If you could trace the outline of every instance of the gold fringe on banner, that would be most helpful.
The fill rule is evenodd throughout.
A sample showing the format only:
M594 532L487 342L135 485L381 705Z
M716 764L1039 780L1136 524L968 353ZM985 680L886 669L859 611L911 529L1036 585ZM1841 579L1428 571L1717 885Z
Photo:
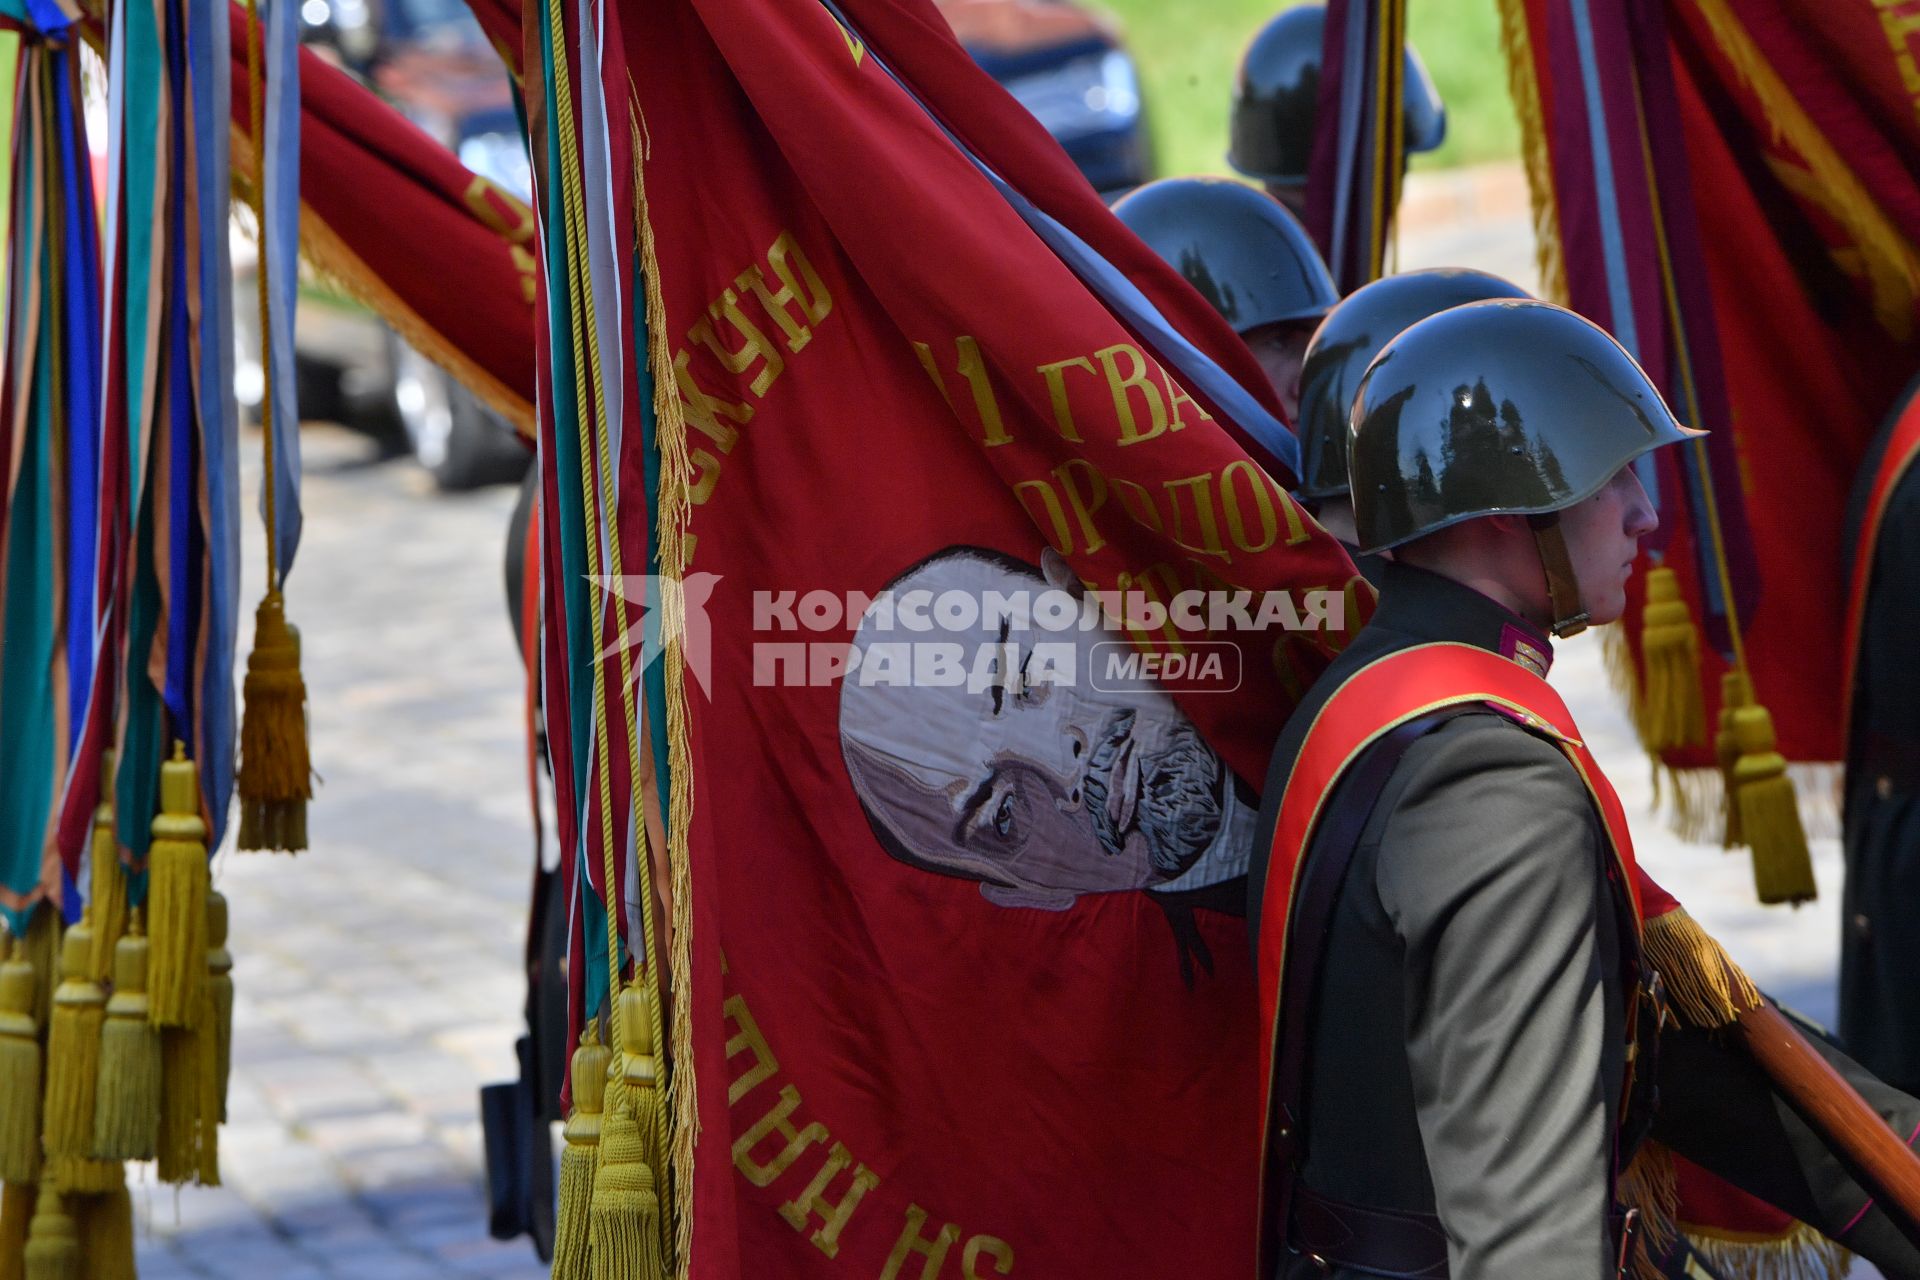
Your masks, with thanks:
M107 982L112 976L116 945L125 929L128 909L127 889L116 836L113 805L114 753L108 750L102 756L99 802L96 807L91 833L88 906L94 932L93 948L89 974L97 982Z
M1806 1224L1797 1222L1786 1235L1778 1237L1748 1236L1682 1222L1679 1226L1693 1250L1725 1280L1842 1280L1850 1271L1853 1258L1849 1251Z
M690 530L692 465L682 401L673 389L673 363L655 235L649 217L644 177L647 149L642 131L644 123L636 96L633 102L635 217L642 259L649 366L653 376L657 445L660 459L656 526L663 586L661 597L664 673L670 790L667 823L670 878L670 1032L667 1085L671 1118L668 1147L674 1214L674 1257L683 1268L692 1248L695 1145L700 1131L692 1035L692 898L689 841L695 787L685 677L685 602L681 588L696 541Z
M1661 976L1670 1007L1680 1020L1696 1029L1711 1030L1731 1025L1742 1013L1762 1007L1763 997L1751 980L1715 940L1681 907L1645 921L1642 943L1649 963Z
M1639 1217L1639 1241L1633 1262L1636 1280L1663 1280L1663 1275L1653 1259L1666 1256L1677 1242L1678 1232L1675 1221L1678 1205L1677 1175L1669 1151L1657 1142L1644 1140L1616 1184L1616 1199L1623 1208L1637 1210Z
M151 1020L156 1026L170 1028L196 1025L206 974L206 898L211 886L205 824L201 818L196 766L185 757L184 747L176 741L172 759L162 765L161 813L154 818L148 860L147 926L150 945L148 983Z
M1500 0L1501 42L1507 59L1509 89L1521 130L1523 160L1531 198L1539 287L1543 298L1564 304L1568 296L1559 230L1551 163L1524 0Z
M92 1154L98 1159L147 1160L156 1156L162 1090L162 1055L159 1032L149 1023L149 1001L146 990L149 949L140 912L135 910L117 947L114 974L114 991L106 1006L106 1023L102 1030L99 1078L95 1102Z
M42 1051L32 1013L35 979L31 963L24 959L24 942L8 940L5 963L0 964L0 1178L9 1183L31 1183L39 1176L41 1161Z

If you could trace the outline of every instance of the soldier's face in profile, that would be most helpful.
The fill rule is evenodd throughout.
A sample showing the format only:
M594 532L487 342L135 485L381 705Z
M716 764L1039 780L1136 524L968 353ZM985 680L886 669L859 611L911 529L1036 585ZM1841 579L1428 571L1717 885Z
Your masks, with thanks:
M1596 625L1615 621L1625 612L1625 589L1642 538L1652 533L1659 526L1652 504L1633 467L1623 467L1597 494L1561 512L1560 524L1580 590L1582 606Z

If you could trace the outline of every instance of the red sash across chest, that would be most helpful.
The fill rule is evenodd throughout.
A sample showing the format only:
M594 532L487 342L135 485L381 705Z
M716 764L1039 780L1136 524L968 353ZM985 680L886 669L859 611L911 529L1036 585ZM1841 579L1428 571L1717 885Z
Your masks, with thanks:
M1257 964L1262 1023L1260 1080L1271 1080L1279 997L1284 979L1290 910L1304 856L1338 780L1367 747L1401 724L1448 707L1471 703L1483 704L1557 744L1580 774L1607 829L1640 923L1678 905L1638 870L1625 813L1615 793L1582 740L1573 717L1550 684L1519 665L1485 649L1459 643L1434 643L1406 649L1378 660L1347 680L1320 711L1310 728L1288 781L1274 833L1263 894Z
M1870 489L1853 562L1848 588L1845 630L1843 641L1844 680L1841 687L1843 724L1850 719L1864 616L1875 558L1879 531L1889 498L1920 452L1920 395L1913 396L1902 408Z

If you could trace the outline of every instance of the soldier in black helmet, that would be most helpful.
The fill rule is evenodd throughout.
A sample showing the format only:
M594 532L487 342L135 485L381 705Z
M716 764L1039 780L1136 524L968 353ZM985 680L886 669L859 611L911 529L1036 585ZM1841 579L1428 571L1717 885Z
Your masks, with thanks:
M1263 183L1269 193L1303 217L1319 91L1326 10L1319 4L1302 4L1279 13L1256 34L1243 55L1233 92L1228 163L1238 172ZM1433 150L1443 142L1446 125L1445 109L1425 67L1411 47L1406 48L1403 80L1405 109L1404 136L1407 155Z
M1324 527L1346 545L1363 572L1378 585L1380 554L1360 554L1348 484L1349 413L1363 372L1388 341L1416 322L1455 306L1488 299L1528 297L1525 291L1500 277L1469 269L1448 268L1408 272L1372 282L1355 291L1330 311L1308 345L1302 367L1299 406L1295 424L1301 451L1301 483L1296 492Z
M1212 178L1170 178L1147 183L1117 203L1113 210L1120 220L1189 281L1243 338L1259 360L1290 418L1297 409L1301 360L1315 328L1339 298L1327 268L1298 220L1274 201L1242 183Z
M1378 611L1302 701L1275 747L1249 884L1269 1069L1262 1197L1262 1280L1381 1275L1490 1280L1609 1280L1630 1274L1713 1275L1674 1231L1671 1167L1644 1136L1874 1261L1887 1275L1920 1275L1918 1251L1721 1030L1764 1002L1713 942L1636 869L1622 811L1546 677L1555 638L1620 617L1638 541L1656 528L1655 513L1630 464L1648 451L1688 439L1633 359L1593 324L1545 302L1501 300L1449 308L1395 335L1366 369L1351 414L1350 482L1361 549L1394 549ZM1821 1048L1904 1139L1920 1120L1920 1105ZM1774 1258L1810 1275L1831 1273L1830 1257Z

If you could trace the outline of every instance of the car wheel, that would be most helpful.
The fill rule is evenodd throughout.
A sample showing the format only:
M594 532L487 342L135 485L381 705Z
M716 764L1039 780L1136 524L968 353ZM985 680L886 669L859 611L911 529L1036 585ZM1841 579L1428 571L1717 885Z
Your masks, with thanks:
M531 452L521 444L511 425L486 408L466 388L399 338L393 336L394 403L414 456L444 491L462 491L493 484L518 482L531 463Z

